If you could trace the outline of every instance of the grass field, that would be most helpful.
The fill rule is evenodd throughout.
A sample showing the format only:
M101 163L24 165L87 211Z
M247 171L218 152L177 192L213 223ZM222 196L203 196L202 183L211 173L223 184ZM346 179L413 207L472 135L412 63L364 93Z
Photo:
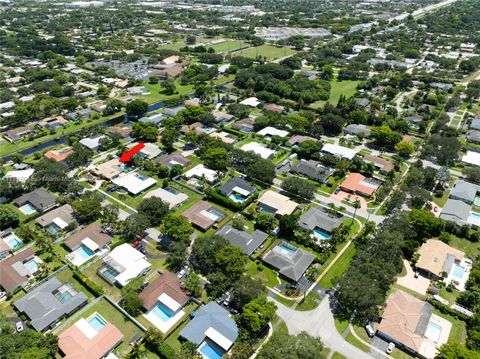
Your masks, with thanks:
M255 58L258 56L266 57L268 61L280 58L296 53L296 51L287 47L277 47L269 45L263 45L258 47L251 47L247 49L238 51L232 54L232 56L242 56L246 57Z
M253 261L249 261L246 267L248 275L263 282L267 286L272 288L279 284L276 273L271 269L261 264L257 267L257 263Z
M226 54L229 52L245 47L250 46L249 43L246 42L242 40L230 40L230 39L221 43L215 44L207 47L210 47L214 49L216 53L222 53Z
M473 242L469 241L466 239L457 237L452 235L450 241L449 240L449 245L453 247L461 250L464 251L467 256L475 257L476 256L480 255L480 242Z
M361 81L352 81L350 80L338 81L336 77L330 83L331 87L329 99L327 101L333 105L337 105L339 99L342 94L347 98L351 97L355 94L357 85ZM321 100L313 103L310 107L314 108L318 108L323 107L326 102Z
M352 259L356 252L354 244L351 244L345 251L342 255L335 263L319 282L319 286L326 288L332 288L333 285L332 282L333 279L338 278L343 275L348 268Z

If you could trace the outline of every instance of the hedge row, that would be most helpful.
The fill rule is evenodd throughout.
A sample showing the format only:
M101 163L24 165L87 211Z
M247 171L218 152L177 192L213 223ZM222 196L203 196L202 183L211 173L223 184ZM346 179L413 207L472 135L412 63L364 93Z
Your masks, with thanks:
M225 196L221 194L215 189L214 189L206 193L207 198L211 201L224 207L236 212L240 211L247 207L258 197L258 192L251 195L248 199L241 203L240 202L236 202Z
M73 274L73 278L77 280L83 284L87 289L88 290L97 297L103 295L104 293L103 287L95 283L89 279L84 275L77 270L72 270Z
M438 301L433 298L429 298L426 300L442 313L448 315L450 315L459 319L460 320L465 321L465 322L469 320L469 317L460 312L457 311L442 303Z

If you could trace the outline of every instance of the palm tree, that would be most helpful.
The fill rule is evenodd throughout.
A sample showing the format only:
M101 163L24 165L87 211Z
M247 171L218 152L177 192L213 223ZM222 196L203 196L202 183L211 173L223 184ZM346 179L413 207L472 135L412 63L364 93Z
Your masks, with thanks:
M361 204L359 199L357 198L356 198L353 204L353 206L355 210L353 215L353 219L355 219L356 215L358 209L361 208Z
M146 352L147 352L145 348L141 342L138 341L133 344L131 351L127 354L125 358L128 359L142 359L146 357Z

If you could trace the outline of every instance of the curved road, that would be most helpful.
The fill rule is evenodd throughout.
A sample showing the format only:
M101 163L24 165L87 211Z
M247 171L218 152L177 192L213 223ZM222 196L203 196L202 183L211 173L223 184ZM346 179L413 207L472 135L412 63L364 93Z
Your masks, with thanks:
M317 308L310 311L296 311L287 307L269 296L268 299L274 302L277 306L276 314L286 323L289 333L295 335L303 331L313 336L321 338L325 346L332 350L332 352L337 352L350 359L374 359L374 357L367 353L348 343L336 329L333 315L330 309L329 300L328 296L325 296Z

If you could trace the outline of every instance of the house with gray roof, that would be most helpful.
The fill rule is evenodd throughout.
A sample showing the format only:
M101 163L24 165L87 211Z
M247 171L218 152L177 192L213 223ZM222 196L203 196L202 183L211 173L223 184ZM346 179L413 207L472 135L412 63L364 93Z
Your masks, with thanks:
M285 241L279 243L262 258L263 262L277 270L281 275L297 283L316 257L313 254L301 248L295 246Z
M56 200L55 196L51 194L44 188L38 188L34 190L21 196L14 200L15 206L21 207L28 204L34 208L38 212L43 212L55 206Z
M327 233L332 233L334 229L338 227L342 224L343 216L329 213L325 211L322 207L310 207L308 211L302 214L299 219L299 224L300 228L310 232L317 230L320 230Z
M61 283L57 278L53 277L30 292L13 304L16 309L21 313L25 314L30 320L30 325L36 330L41 332L54 327L59 322L63 319L71 315L88 302L88 298L83 292L79 292L73 285L68 282Z
M469 142L476 143L480 143L480 131L476 130L470 130L467 134L467 139Z
M164 109L163 112L166 115L172 117L176 117L177 114L181 111L187 108L183 105L179 105L179 106L167 108Z
M468 204L472 204L473 203L478 192L480 192L480 186L463 180L459 178L455 183L453 188L450 194L450 198L463 201Z
M231 225L226 225L217 231L216 235L223 237L225 239L232 245L238 246L249 256L253 254L259 246L263 244L268 237L268 234L260 230L256 230L250 234L244 231L233 228Z
M256 192L256 188L243 179L239 177L232 178L219 188L219 193L226 197L228 197L236 202L243 202L254 193Z
M440 215L440 218L445 219L443 220L454 222L461 226L468 224L468 220L470 215L471 205L464 202L464 201L452 198L449 198L444 206Z
M290 170L291 172L299 174L316 181L321 183L325 183L328 179L334 172L334 170L328 167L324 166L318 162L313 160L306 160L302 159L292 166Z
M359 134L362 133L365 137L369 137L371 133L371 131L368 126L361 124L351 124L347 126L346 126L344 130L345 134L354 136Z
M235 322L230 316L229 312L213 301L209 303L199 309L194 318L180 331L179 335L182 340L188 341L196 344L201 354L206 350L212 350L212 343L216 350L214 351L221 351L223 355L229 350L237 338L239 333L238 328Z
M480 117L476 117L476 118L472 120L470 127L470 129L475 130L480 130Z
M70 224L75 222L74 212L72 207L68 204L65 204L46 213L36 219L36 221L42 228L46 230L53 235L57 235L61 231L68 227Z

